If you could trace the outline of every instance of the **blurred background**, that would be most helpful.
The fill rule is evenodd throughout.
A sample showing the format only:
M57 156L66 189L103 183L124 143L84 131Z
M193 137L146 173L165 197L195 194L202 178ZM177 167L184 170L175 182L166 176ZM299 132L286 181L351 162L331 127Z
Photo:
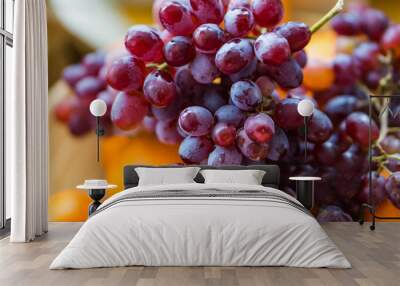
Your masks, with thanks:
M124 165L129 163L156 164L180 163L177 153L177 147L164 145L158 142L152 134L141 132L129 137L115 137L102 139L101 162L96 162L96 140L94 132L80 137L75 137L70 134L67 125L56 121L52 112L50 112L50 138L51 190L49 206L51 220L62 221L78 221L85 220L87 216L87 208L90 200L85 192L76 190L75 186L86 179L95 178L105 178L110 182L119 185L118 191L122 190L122 169ZM152 0L48 0L48 18L50 111L63 98L69 94L70 90L60 79L61 72L66 66L80 61L86 53L99 49L108 51L116 49L121 46L125 34L129 26L136 24L152 24ZM285 20L301 21L311 25L333 6L336 0L284 0L286 12ZM309 57L331 57L334 53L334 46L331 33L325 29L316 34L308 50ZM381 9L393 20L399 22L400 18L399 0L371 0L366 2L374 7ZM348 3L353 1L344 1Z

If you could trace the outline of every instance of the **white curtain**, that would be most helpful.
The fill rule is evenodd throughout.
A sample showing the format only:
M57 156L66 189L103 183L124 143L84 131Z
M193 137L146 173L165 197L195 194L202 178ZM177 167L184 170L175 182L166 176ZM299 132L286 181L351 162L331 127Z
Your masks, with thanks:
M47 209L48 193L48 107L47 34L46 5L45 0L19 0L15 2L14 49L13 92L11 97L6 99L6 187L11 189L11 231L10 242L27 242L32 240L46 232L48 227Z

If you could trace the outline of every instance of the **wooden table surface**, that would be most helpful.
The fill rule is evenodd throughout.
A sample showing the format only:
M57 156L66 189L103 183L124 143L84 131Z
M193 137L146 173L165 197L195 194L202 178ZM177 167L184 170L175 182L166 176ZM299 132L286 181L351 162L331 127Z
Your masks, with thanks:
M25 285L30 286L43 286L48 285L59 286L66 285L70 286L105 285L168 286L193 285L204 286L210 285L243 286L282 285L294 286L301 285L366 285L380 285L385 286L400 285L400 223L378 223L376 232L369 231L368 225L360 226L356 223L327 223L322 225L331 238L345 254L352 264L353 268L348 270L336 269L314 269L279 267L131 267L76 270L48 270L49 264L79 229L82 223L50 223L49 233L32 243L24 244L10 244L7 238L0 241L0 285L5 286Z

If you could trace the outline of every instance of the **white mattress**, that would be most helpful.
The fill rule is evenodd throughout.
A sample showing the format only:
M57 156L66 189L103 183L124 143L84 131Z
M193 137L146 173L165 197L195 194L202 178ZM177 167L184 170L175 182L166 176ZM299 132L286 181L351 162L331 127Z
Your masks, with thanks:
M300 203L279 190L254 185L210 184L181 184L175 185L138 187L126 190L110 198L100 206L98 213L88 219L73 239L51 264L50 269L108 267L135 265L156 266L279 266L349 268L352 266L313 217L294 206L278 200L266 200L261 198L231 197L195 197L147 198L128 200L122 200L137 192L179 190L206 192L210 190L225 191L253 190L264 191L272 195L281 197L289 202Z

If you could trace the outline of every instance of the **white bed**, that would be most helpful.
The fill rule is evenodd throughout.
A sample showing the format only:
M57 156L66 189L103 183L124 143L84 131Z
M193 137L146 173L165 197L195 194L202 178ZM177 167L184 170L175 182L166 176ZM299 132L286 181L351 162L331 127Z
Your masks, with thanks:
M160 186L141 186L128 189L110 198L102 204L96 213L86 222L68 245L51 264L50 269L108 267L135 265L156 266L277 266L351 268L350 263L327 235L315 219L292 197L276 189L262 186L230 184L204 184L192 183Z

